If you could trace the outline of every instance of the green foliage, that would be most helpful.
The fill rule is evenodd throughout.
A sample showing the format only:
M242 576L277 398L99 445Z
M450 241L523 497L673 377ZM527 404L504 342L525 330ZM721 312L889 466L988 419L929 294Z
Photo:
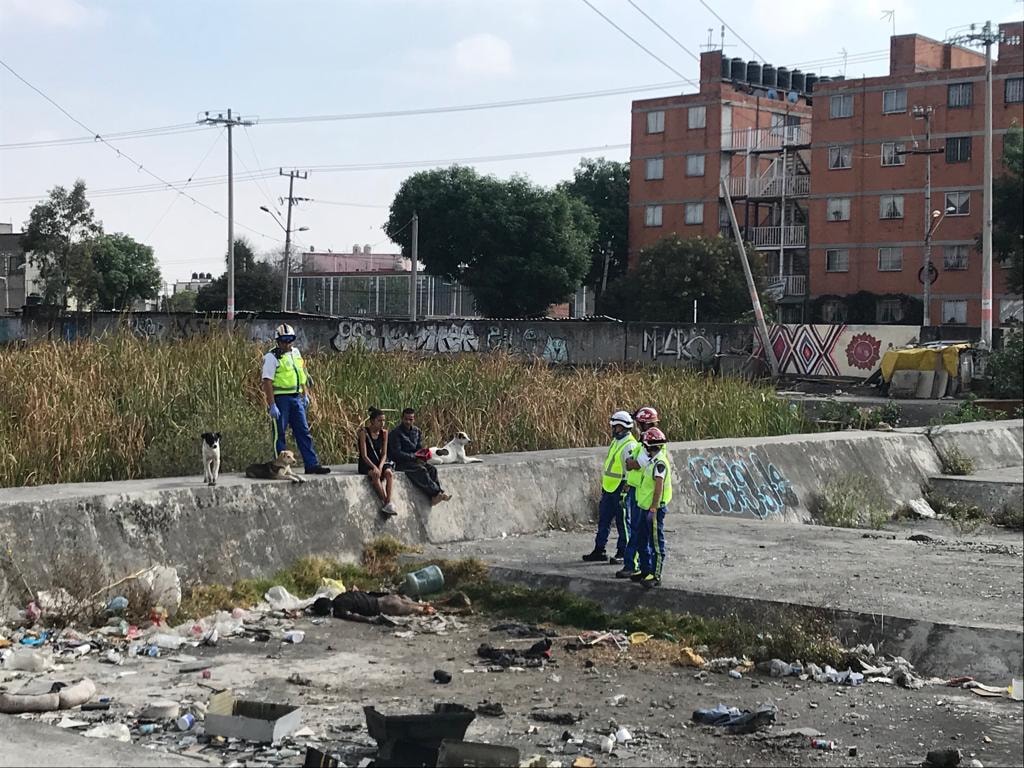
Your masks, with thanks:
M1004 418L1003 414L976 404L977 396L970 392L954 409L943 413L941 418L932 420L932 425L948 425L990 420L998 420Z
M943 465L943 473L949 475L964 476L972 474L975 470L975 463L972 457L968 455L955 446L951 446L939 454Z
M831 479L814 499L812 513L818 524L846 528L857 528L870 527L876 529L881 528L890 518L888 506L876 482L867 475L846 475Z
M990 354L986 370L992 395L1000 398L1019 399L1024 398L1024 329L1018 327L1004 330L1001 347Z
M897 426L902 414L902 409L899 404L891 400L880 406L873 408L862 408L849 401L839 401L834 398L828 398L822 405L820 410L821 420L838 423L841 428L874 429L884 423L892 427Z
M165 305L165 311L170 312L192 312L196 310L197 292L193 291L180 291L166 298Z
M481 313L493 317L542 316L551 304L565 301L580 285L591 263L590 255L598 224L584 203L560 190L546 190L519 176L506 181L490 176L482 176L469 167L453 167L416 173L405 180L394 199L385 231L408 254L411 248L411 229L408 225L414 212L419 216L419 257L429 273L457 280L471 290Z
M82 179L77 179L70 192L60 185L50 191L48 199L33 207L20 243L29 257L31 264L39 270L44 304L66 307L68 295L75 295L75 288L71 278L74 260L81 258L81 249L84 243L102 234L102 224L96 221L93 209L86 198L86 185Z
M951 499L945 496L938 494L931 488L925 488L924 498L936 513L962 534L975 532L983 523L990 521L988 517L978 506Z
M1009 292L1016 294L1024 293L1024 218L1021 213L1024 208L1024 133L1020 125L1015 125L1004 135L1003 148L1003 161L1004 173L993 181L993 255L1010 267L1007 276L1007 287Z
M605 250L610 246L610 255L608 259L608 283L613 282L626 272L628 255L629 162L608 161L603 158L583 158L574 172L574 179L558 184L558 189L585 203L598 221L598 232L591 249L591 264L585 280L585 284L600 287L604 274Z
M709 239L702 237L684 239L672 233L641 253L636 267L609 287L598 303L598 311L624 320L670 322L692 322L693 300L697 299L700 318L704 322L737 322L752 307L738 251L733 241L720 237ZM755 279L763 282L765 264L761 253L749 247L747 252ZM762 300L766 315L771 313L771 305Z
M269 263L257 260L251 245L243 238L237 238L234 244L235 272L235 311L275 311L281 308L281 282L283 278L278 269ZM195 303L195 309L199 311L225 311L227 298L227 274L226 272L199 290Z
M153 255L153 249L136 241L128 235L117 233L100 235L83 243L72 262L70 275L74 295L84 303L100 310L127 310L138 299L154 299L158 296L162 281L161 274Z

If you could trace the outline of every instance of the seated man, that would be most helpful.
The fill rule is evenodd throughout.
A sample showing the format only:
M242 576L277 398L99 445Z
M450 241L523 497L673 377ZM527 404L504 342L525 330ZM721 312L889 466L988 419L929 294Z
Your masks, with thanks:
M397 469L405 473L412 483L429 497L432 505L449 500L451 496L443 491L439 483L436 468L417 457L416 453L423 448L421 430L415 426L415 409L406 407L402 413L401 422L390 431L387 449L389 459L395 463Z

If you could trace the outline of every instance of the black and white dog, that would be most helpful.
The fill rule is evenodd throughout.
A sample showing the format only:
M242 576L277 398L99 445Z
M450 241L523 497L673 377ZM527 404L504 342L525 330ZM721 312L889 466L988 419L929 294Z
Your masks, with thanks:
M433 465L479 463L481 459L467 456L465 450L466 445L472 442L465 432L459 431L444 447L431 447L429 451L430 457L427 462Z
M219 474L220 463L221 459L220 446L220 438L221 436L219 432L206 432L201 435L201 440L202 460L204 472L204 480L207 485L212 486L216 485Z

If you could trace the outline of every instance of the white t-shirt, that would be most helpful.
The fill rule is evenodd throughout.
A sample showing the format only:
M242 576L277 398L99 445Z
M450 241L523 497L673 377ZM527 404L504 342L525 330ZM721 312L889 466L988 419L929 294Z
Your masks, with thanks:
M261 376L262 379L266 379L273 380L279 363L277 356L271 351L266 354L264 358ZM293 345L291 349L287 354L298 353L298 349Z

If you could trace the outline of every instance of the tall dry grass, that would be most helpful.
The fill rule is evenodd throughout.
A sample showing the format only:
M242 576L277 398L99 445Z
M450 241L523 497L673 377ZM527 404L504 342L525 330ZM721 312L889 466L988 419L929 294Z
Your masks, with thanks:
M126 334L95 341L41 343L25 347L0 348L0 367L7 385L0 390L0 486L200 474L199 434L219 430L223 436L223 471L235 471L271 456L270 426L257 385L264 346L224 334L156 344ZM305 355L315 383L316 403L310 415L314 439L324 462L339 463L355 460L354 434L369 405L398 410L407 405L416 406L427 441L443 440L458 428L469 432L479 453L600 445L607 441L608 414L649 404L659 408L667 435L673 440L782 434L800 431L803 420L768 388L665 368L555 368L498 354L449 357L373 352L353 349L341 354L330 352Z

